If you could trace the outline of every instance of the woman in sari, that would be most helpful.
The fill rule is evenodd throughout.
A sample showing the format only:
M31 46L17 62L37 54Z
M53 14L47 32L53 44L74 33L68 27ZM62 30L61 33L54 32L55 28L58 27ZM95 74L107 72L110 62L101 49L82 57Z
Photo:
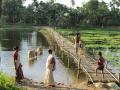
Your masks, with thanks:
M22 79L23 81L24 78L23 71L22 70L22 66L20 62L19 49L19 47L16 47L15 46L13 55L15 68L16 74L16 82L20 83Z

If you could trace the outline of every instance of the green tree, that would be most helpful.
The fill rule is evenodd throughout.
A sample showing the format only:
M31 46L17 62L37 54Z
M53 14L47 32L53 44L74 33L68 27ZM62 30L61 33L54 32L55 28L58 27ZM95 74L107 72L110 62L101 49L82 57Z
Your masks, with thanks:
M7 17L6 20L6 22L11 23L16 23L20 21L21 21L21 15L23 6L22 5L22 0L6 0L3 5L3 15Z
M110 12L107 5L104 1L100 2L99 1L99 5L97 13L97 25L103 27L106 25L107 25L107 24L109 17Z
M105 1L100 2L97 0L91 0L85 3L82 7L78 7L77 9L73 8L70 8L64 5L57 3L55 3L55 0L50 0L47 2L46 3L42 1L40 2L37 1L39 0L33 0L33 3L28 6L29 7L25 7L21 4L23 4L25 0L4 0L3 3L3 15L7 23L21 23L35 25L45 25L63 27L77 27L82 25L99 26L115 25L120 25L120 0L112 0L109 5L104 2ZM74 7L75 3L75 0L70 0L73 7Z
M45 3L41 1L38 5L38 8L36 8L35 13L36 20L35 20L37 25L49 25L47 24L48 22L48 18L49 14L48 13L49 7L49 3ZM51 11L50 13L52 13ZM50 17L49 16L49 18L50 18Z
M112 0L110 3L110 7L111 9L110 14L110 18L108 24L111 25L120 25L120 0Z
M0 27L1 25L1 21L2 9L2 0L0 0Z
M85 3L81 9L81 10L86 16L85 20L83 21L87 24L94 25L96 25L97 17L98 6L99 4L98 0L90 0L89 2Z
M110 3L110 7L113 7L111 8L115 7L119 8L120 6L120 0L112 0Z
M1 19L2 9L2 0L0 0L0 17Z
M34 24L35 17L34 16L34 6L33 5L29 5L28 7L24 9L24 13L21 15L23 15L23 19L24 23L32 25L33 24Z

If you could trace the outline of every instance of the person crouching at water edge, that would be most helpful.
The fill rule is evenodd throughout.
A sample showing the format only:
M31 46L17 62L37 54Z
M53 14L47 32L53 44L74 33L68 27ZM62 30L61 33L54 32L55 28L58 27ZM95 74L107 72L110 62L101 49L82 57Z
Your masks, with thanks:
M97 61L98 67L97 65L96 72L96 77L97 75L97 70L101 70L103 75L103 79L104 77L104 66L105 60L102 55L102 52L100 52L98 53L99 57Z
M15 68L16 74L16 82L18 83L22 82L20 81L24 79L23 71L22 70L22 66L20 62L19 49L19 47L16 47L15 46L13 55Z
M76 54L77 52L78 54L79 42L80 38L79 33L76 33L73 39L74 46Z
M55 64L56 66L55 59L52 54L52 50L50 48L48 51L49 54L47 59L46 66L45 76L44 83L50 86L55 87L54 77L53 76L53 72L55 69Z

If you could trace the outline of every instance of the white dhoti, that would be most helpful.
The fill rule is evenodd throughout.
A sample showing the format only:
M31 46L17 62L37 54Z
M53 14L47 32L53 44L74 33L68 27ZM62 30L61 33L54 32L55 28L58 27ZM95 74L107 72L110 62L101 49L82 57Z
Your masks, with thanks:
M54 85L56 83L54 83L53 70L53 64L50 64L48 63L49 59L49 57L46 64L46 69L45 74L44 83L50 85Z
M45 84L54 85L54 84L53 71L52 72L53 68L53 65L52 64L48 66L50 67L46 69L45 73L45 77L44 82Z

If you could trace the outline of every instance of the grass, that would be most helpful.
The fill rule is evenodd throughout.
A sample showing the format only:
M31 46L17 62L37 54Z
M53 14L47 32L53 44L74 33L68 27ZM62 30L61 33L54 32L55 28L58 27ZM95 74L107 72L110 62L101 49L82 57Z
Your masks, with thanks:
M94 54L94 56L97 56L98 51L102 51L104 56L108 62L109 62L118 67L120 67L120 64L116 62L120 62L120 55L117 54L120 54L120 27L118 28L114 28L114 27L112 28L94 28L90 29L92 28L88 29L90 28L80 29L57 29L56 31L62 35L66 38L68 38L71 42L74 35L74 33L79 32L81 36L81 40L85 43L85 45L89 54L92 55ZM94 53L93 51L94 48Z
M91 30L76 30L72 29L74 30L70 29L58 29L57 31L62 35L70 40L72 40L73 35L72 34L76 32L80 32L81 36L81 38L83 41L84 43L85 41L86 47L93 47L97 45L97 47L107 48L105 47L112 48L116 48L116 47L120 48L119 43L120 45L120 30L114 30L114 31L106 29L107 30L103 29L98 29L100 28L93 30L89 29ZM103 44L104 42L104 46Z
M23 90L23 89L17 86L16 87L15 80L15 79L11 77L10 77L4 73L2 72L0 72L0 90Z

